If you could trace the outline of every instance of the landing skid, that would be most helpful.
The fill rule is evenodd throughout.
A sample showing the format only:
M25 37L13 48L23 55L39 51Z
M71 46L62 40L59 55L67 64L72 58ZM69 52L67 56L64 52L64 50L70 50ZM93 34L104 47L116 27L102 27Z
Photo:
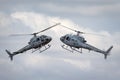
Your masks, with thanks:
M82 53L82 49L81 47L81 51L77 50L74 48L69 46L71 49L68 49L68 46L63 45L62 44L62 48L69 51L73 53L75 51L79 53Z
M45 46L44 45L45 49L41 50L41 47L39 47L33 51L31 52L33 53L38 50L41 51L39 53L43 52L44 51L45 51L51 47L51 45L47 45L47 47Z
M68 46L65 47L65 45L62 45L62 48L69 51L73 53L73 50L71 50L67 48Z
M78 52L78 53L82 53L82 48L81 51L74 49L76 48L71 47L72 50Z
M45 46L44 45L45 49L41 51L39 48L40 53L50 48L51 46L52 45L48 45L48 47Z

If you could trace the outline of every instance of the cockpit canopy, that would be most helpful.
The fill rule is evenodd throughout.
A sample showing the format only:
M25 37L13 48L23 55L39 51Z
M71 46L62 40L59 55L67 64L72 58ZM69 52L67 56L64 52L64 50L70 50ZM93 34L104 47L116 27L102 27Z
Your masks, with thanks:
M42 36L38 36L31 38L30 42L27 43L29 44L33 44L31 43L37 42L41 40L42 42L46 40L47 41L48 41L48 37L45 35L40 35Z
M68 34L67 34L61 38L65 39L63 40L68 40L69 41L71 39L75 41L77 40L83 42L83 43L87 42L84 38L84 37L76 35Z

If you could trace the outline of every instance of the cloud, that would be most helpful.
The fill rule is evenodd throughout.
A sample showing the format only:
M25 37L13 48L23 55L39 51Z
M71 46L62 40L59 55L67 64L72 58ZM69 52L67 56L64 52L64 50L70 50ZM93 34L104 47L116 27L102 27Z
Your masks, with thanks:
M91 67L90 61L78 61L80 60L76 61L78 60L65 59L64 60L64 61L73 65L81 69L82 70L89 70Z
M83 54L75 53L77 52L71 53L62 49L60 45L62 44L59 39L61 35L66 35L64 34L70 33L77 34L60 26L55 27L52 29L40 34L45 34L51 36L53 39L51 43L52 47L46 51L42 53L36 52L32 54L31 51L27 51L26 54L22 54L14 57L14 61L10 62L7 56L8 56L2 48L3 49L10 48L8 49L16 50L27 44L26 39L24 37L23 39L17 38L0 38L0 43L2 46L0 45L0 49L1 53L5 53L0 56L0 65L1 63L0 70L0 76L2 80L10 80L8 79L17 80L25 80L27 79L32 80L36 80L40 79L45 80L51 80L55 79L60 80L74 80L72 79L78 80L80 79L91 80L95 79L100 80L107 80L105 79L114 80L119 79L119 72L120 74L119 66L120 68L119 61L119 57L120 47L119 43L120 37L119 38L120 33L118 32L112 33L114 34L107 32L109 31L102 30L98 32L94 30L92 30L88 27L84 29L84 26L80 26L76 25L74 21L64 18L54 16L50 16L33 12L16 12L10 14L12 15L8 15L3 13L1 18L0 19L3 24L0 25L6 25L2 27L0 27L0 33L3 29L1 28L8 29L8 31L4 32L9 34L13 33L17 33L16 31L20 32L18 33L23 33L23 29L25 29L25 33L29 33L39 31L44 29L54 24L55 24L54 21L59 22L63 23L62 24L71 28L87 32L104 35L107 37L102 37L100 38L95 36L89 35L83 35L89 43L96 46L96 47L103 48L107 48L111 45L115 46L114 47L111 53L111 57L110 55L107 60L103 60L103 56L104 55L93 52L87 53L89 52L85 49ZM16 25L15 28L11 28L14 25ZM9 28L13 31L9 32ZM4 24L4 22L9 23L9 24ZM19 43L23 41L23 44ZM18 43L14 42L17 41ZM11 26L9 26L10 23ZM13 41L12 43L10 42Z
M44 7L47 11L48 9L52 11L49 12L53 11L51 12L60 13L75 14L77 14L87 16L96 16L111 13L109 14L120 13L119 10L120 12L119 7L120 9L120 3L111 4L101 5L89 5L91 6L85 5L75 5L71 6L67 5L62 5L62 6L51 3L42 3L42 5L41 3L39 7Z
M40 1L42 0L22 0L18 1L10 0L12 1L5 0L1 0L0 2L0 54L1 52L0 59L0 78L3 80L22 80L27 80L25 79L32 80L67 80L81 80L79 79L88 80L119 80L120 72L119 68L120 66L119 61L120 61L119 57L120 57L119 53L120 51L120 36L119 27L115 27L116 25L119 26L119 19L120 8L120 4L119 0L84 0L69 0L52 1L52 2L48 0ZM105 49L106 50L109 46L113 45L114 47L111 52L111 54L106 61L103 59L103 55L92 51L89 54L87 50L83 50L83 54L75 53L77 52L71 53L61 48L61 44L63 44L59 39L61 36L70 33L75 34L77 34L60 26L55 27L43 33L42 33L38 35L45 34L52 37L53 39L50 44L52 45L52 47L46 51L42 53L36 52L32 54L31 51L27 51L27 52L14 57L14 61L10 63L8 56L4 50L6 49L10 49L12 51L10 52L15 51L26 45L30 38L31 37L24 36L26 37L4 37L4 35L7 35L17 33L30 33L42 30L50 26L56 24L53 22L60 22L64 25L74 29L92 33L104 35L106 37L101 37L90 35L83 35L89 44L93 45L101 49ZM95 24L103 24L100 26L101 25L96 25L97 26L98 31L97 31L93 28L91 29L90 24L90 23ZM105 31L109 29L112 24L114 26L111 31ZM79 21L79 25L75 25L75 21L77 20ZM86 26L82 25L84 24L89 24ZM119 32L115 32L115 29L119 30L117 31ZM101 16L105 18L100 19ZM98 21L103 21L102 23ZM54 15L55 16L50 16L50 15ZM96 17L97 15L97 19L95 19ZM1 36L2 34L3 36L2 38ZM62 17L65 16L64 18ZM96 26L92 25L91 26Z
M27 26L29 26L33 31L33 32L42 30L56 23L53 22L61 22L61 24L62 24L69 27L74 29L77 30L86 31L84 32L99 34L104 36L99 38L98 36L88 35L84 35L86 39L88 42L89 43L95 46L97 46L102 47L102 49L106 49L109 47L107 46L113 45L117 47L117 48L114 49L120 49L119 48L119 37L120 39L119 35L120 33L118 32L113 33L111 34L108 32L103 30L98 32L95 31L90 29L91 28L84 28L83 26L79 26L77 25L72 21L71 20L58 17L54 17L54 16L52 17L41 14L39 14L32 12L17 12L10 15L15 19L19 20L24 24ZM56 27L52 29L45 32L44 32L45 34L48 33L52 34L48 36L50 36L54 35L54 37L52 37L56 40L52 43L56 44L54 43L57 42L60 44L61 44L60 41L58 41L60 37L61 36L65 34L72 33L72 31L66 29L60 26L56 26ZM103 46L105 43L106 45L104 47ZM113 37L114 34L114 39ZM116 50L118 51L120 50Z
M8 3L7 2L9 1L5 0L7 1L1 1L1 10L3 11L7 10L7 13L9 9L10 12L21 11L27 11L42 12L46 14L51 14L52 16L52 14L56 15L58 14L63 15L63 14L67 16L67 14L70 14L76 16L74 15L89 16L98 16L103 15L101 16L106 15L115 15L120 13L120 5L119 7L120 3L118 0L103 1L105 0L98 1L94 0L74 0L76 1L72 0L68 1L69 0L65 1L67 0L63 1L65 0L59 1L52 1L52 2L48 0L42 1L37 0L33 1L32 0L28 1L29 0L23 1L25 0L21 1L14 1L14 0ZM13 6L15 5L16 7Z
M63 24L70 26L73 28L76 28L74 26L75 24L70 20L58 17L52 17L41 14L37 14L33 12L28 13L26 12L17 12L11 15L11 16L16 19L20 20L21 22L27 26L28 26L34 30L32 31L39 31L53 25L60 22ZM57 27L56 25L56 27L48 31L52 31L56 33L57 35L57 33L62 34L69 32L71 31L63 28L60 27L62 26ZM66 30L66 32L63 32L63 30Z
M1 27L0 35L7 35L17 33L23 32L21 33L30 32L26 30L30 30L31 32L31 29L23 24L19 21L10 16L10 15L3 12L4 13L0 13L0 29ZM25 29L22 29L23 28Z

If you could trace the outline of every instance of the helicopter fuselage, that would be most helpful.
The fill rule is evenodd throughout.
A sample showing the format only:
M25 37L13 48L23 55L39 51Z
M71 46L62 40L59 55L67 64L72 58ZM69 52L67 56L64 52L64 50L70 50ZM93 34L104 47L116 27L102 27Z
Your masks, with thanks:
M72 47L79 48L83 48L83 46L87 41L81 36L80 36L69 34L66 35L61 37L60 40L67 45L68 45Z
M27 43L34 48L42 47L43 46L49 43L52 39L51 37L44 35L40 35L42 36L36 36L32 38L31 38L30 42Z
M40 35L42 36L36 36L32 38L31 39L29 43L28 41L28 45L15 52L12 52L17 54L18 53L22 53L30 49L42 48L40 47L44 46L49 43L52 39L51 37L44 35Z
M12 53L6 49L5 51L6 51L9 56L11 60L13 60L13 56L17 54L22 53L26 51L31 49L35 49L35 50L31 52L34 52L38 50L40 51L40 53L48 49L49 47L50 49L50 45L49 44L47 48L46 45L53 39L50 37L45 35L37 36L37 34L38 34L45 31L50 29L60 24L61 23L56 23L56 24L49 27L38 32L37 32L30 34L16 34L14 35L13 33L13 36L20 35L33 35L33 39L32 37L28 43L28 45L20 49L19 50ZM44 45L45 49L41 51L42 50L40 50Z
M107 51L105 51L101 50L91 45L86 43L87 42L84 38L84 37L77 35L65 34L67 35L62 36L60 39L62 42L68 46L70 46L71 49L78 52L82 53L82 48L87 49L90 51L90 50L101 53L105 55L105 59L106 59L108 54L111 50L113 47L112 45ZM70 50L64 47L64 44L62 47L65 49L70 51ZM81 48L81 51L76 50L75 48L77 48L77 49Z
M28 50L32 49L41 48L43 46L44 46L49 43L52 39L51 37L44 35L40 35L42 36L36 36L32 38L31 39L29 43L28 41L28 45L15 52L12 52L17 54L18 53L22 53Z
M44 35L40 35L42 36L35 36L32 38L31 38L30 42L27 43L29 44L24 47L20 49L19 50L12 53L9 52L11 51L6 50L6 51L9 55L12 61L14 55L16 55L20 53L22 53L28 50L33 49L37 49L35 51L48 44L52 39L51 37ZM42 52L46 50L51 46L49 44L47 49L45 46L45 49L39 52Z

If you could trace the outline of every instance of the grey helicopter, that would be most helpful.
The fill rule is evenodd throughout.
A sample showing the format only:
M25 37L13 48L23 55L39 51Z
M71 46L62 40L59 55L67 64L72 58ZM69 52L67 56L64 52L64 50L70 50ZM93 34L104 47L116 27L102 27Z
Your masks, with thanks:
M52 26L40 31L35 33L32 33L32 34L14 34L10 36L19 36L19 35L22 35L23 36L23 35L33 35L33 37L30 39L30 41L28 42L28 45L25 46L26 46L16 51L11 53L10 51L8 51L7 49L5 50L9 56L11 61L13 60L13 56L15 56L16 55L24 52L31 49L34 49L34 51L32 51L32 53L38 50L40 51L40 53L48 49L48 48L50 48L50 45L48 43L53 39L50 36L47 36L47 35L40 35L40 36L37 36L37 34L41 33L41 32L43 32L54 27L60 24L60 23L56 23L55 25ZM42 50L40 50L42 47L45 47L45 49ZM48 45L47 44L48 44ZM47 45L47 46L46 46Z
M67 50L71 52L75 51L81 53L82 53L82 47L83 49L87 49L90 51L88 52L93 51L98 52L104 54L104 59L107 59L107 55L108 56L110 52L113 47L114 46L110 46L110 48L107 48L109 49L105 51L97 48L89 44L87 44L87 42L83 36L81 36L81 34L85 34L87 33L76 30L72 29L61 24L61 26L68 29L73 31L77 33L77 35L69 34L63 35L65 36L60 37L61 42L62 42L66 45L62 45L62 48Z

